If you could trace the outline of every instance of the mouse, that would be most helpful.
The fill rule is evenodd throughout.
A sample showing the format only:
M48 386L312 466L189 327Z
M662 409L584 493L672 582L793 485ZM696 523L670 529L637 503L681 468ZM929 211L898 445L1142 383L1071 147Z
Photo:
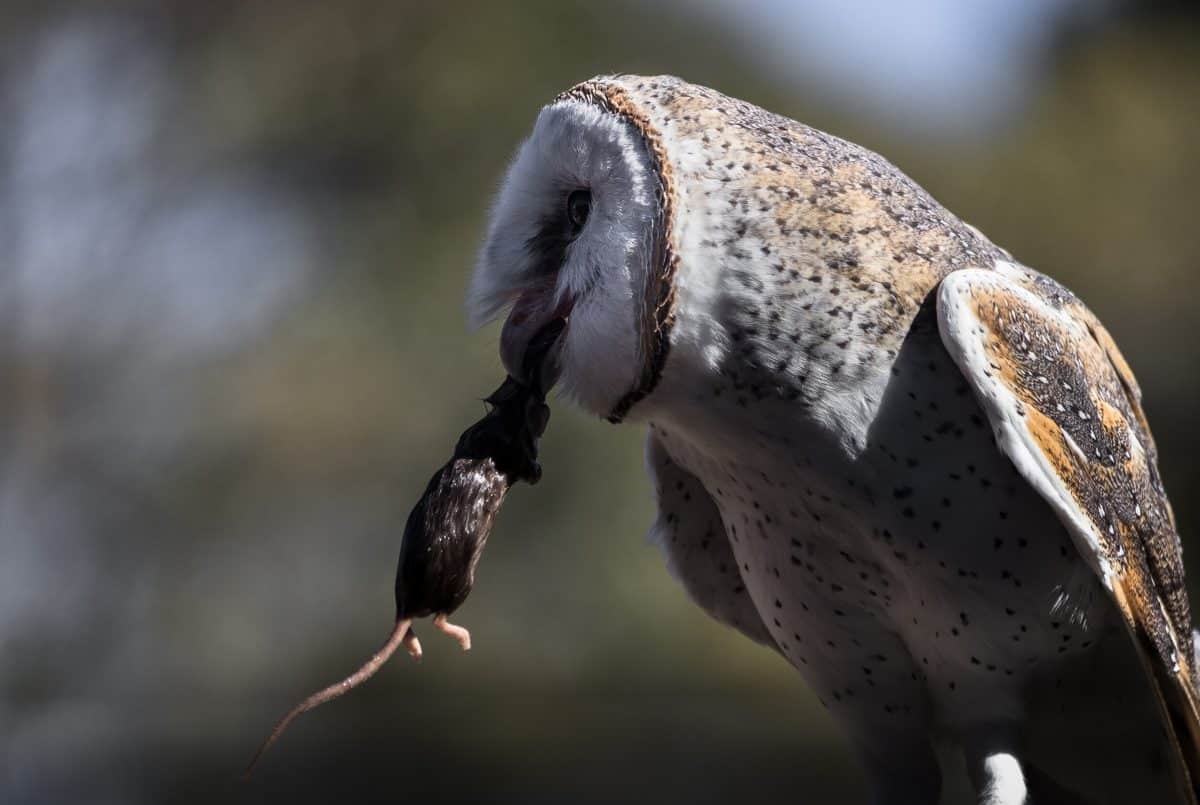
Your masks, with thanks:
M287 713L258 748L242 777L248 778L262 757L299 715L341 696L370 679L403 644L414 661L422 657L422 647L412 626L417 619L431 617L434 628L455 638L463 650L471 649L470 631L447 618L466 601L474 585L475 573L491 530L509 488L520 481L535 485L543 475L538 459L538 442L548 426L550 411L544 398L557 379L557 361L553 351L566 324L565 317L551 320L530 340L522 366L532 367L524 381L509 377L484 400L490 410L462 433L449 460L433 474L405 523L394 586L396 613L394 624L382 646L351 675L309 696Z
M491 411L461 435L451 460L432 476L421 499L410 514L400 552L395 583L396 621L433 617L432 626L456 638L464 650L470 649L470 634L465 628L450 623L447 617L466 601L474 583L475 573L496 515L509 488L519 480L535 485L541 477L536 445L548 422L549 408L534 390L510 378L486 399ZM420 648L411 627L404 639L413 657L420 657Z

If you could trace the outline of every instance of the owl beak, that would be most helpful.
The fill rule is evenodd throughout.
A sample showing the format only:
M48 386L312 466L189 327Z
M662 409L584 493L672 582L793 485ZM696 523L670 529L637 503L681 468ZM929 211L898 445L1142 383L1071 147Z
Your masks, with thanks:
M568 297L556 300L554 284L546 283L525 290L516 301L505 322L500 337L500 358L507 372L516 380L546 392L554 385L560 374L560 358L562 338L566 330L565 326L551 327L554 323L568 319L574 300ZM548 332L552 338L552 344L533 343L547 337ZM536 361L529 358L536 353L542 358ZM539 365L524 365L528 362Z

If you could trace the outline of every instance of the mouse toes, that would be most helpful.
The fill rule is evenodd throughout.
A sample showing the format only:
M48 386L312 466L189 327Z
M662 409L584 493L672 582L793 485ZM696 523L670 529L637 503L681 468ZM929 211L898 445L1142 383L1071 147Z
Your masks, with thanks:
M410 629L406 634L403 640L403 643L411 658L416 661L421 661L423 654L422 646L415 632Z
M471 639L469 631L464 627L452 624L448 621L446 614L439 614L433 620L434 627L457 640L464 651L470 650L471 646Z

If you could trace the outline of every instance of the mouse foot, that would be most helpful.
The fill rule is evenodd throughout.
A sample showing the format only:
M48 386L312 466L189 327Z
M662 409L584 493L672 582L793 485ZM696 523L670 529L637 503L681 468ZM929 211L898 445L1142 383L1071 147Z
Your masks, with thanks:
M403 643L411 658L418 662L422 659L423 653L421 644L415 632L410 628L403 639Z
M453 637L457 640L464 651L470 650L471 646L471 639L469 631L465 628L448 622L446 614L440 614L435 616L432 622L433 626L439 630Z

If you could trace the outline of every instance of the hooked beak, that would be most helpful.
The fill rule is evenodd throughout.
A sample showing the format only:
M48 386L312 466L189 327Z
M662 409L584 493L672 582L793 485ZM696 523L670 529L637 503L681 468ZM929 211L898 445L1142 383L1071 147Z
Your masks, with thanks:
M565 331L565 326L549 329L556 321L566 322L575 301L567 296L555 305L555 289L553 283L543 283L525 290L516 301L503 326L500 338L500 358L507 372L516 380L545 392L553 386L559 377L562 335ZM546 337L547 332L552 335L552 344L533 343Z

